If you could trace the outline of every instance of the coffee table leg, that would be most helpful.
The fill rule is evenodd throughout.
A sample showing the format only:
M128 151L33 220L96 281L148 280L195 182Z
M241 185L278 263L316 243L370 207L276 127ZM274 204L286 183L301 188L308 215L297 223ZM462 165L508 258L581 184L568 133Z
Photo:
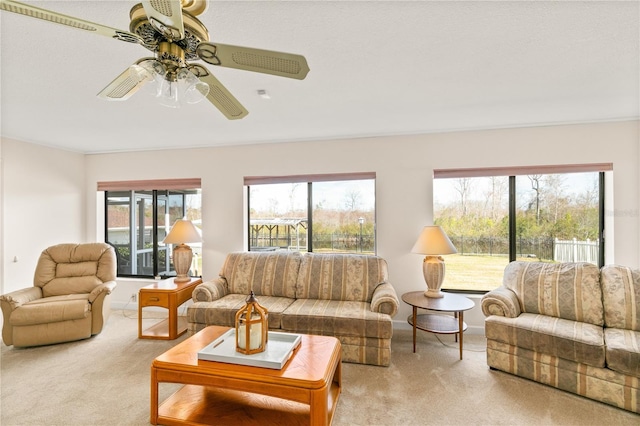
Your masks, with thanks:
M331 383L331 381L324 389L311 391L310 414L310 426L324 426L328 424L328 402Z
M413 306L413 353L417 352L416 351L416 340L417 320L417 307Z
M458 313L459 327L459 338L460 356L460 360L464 359L463 358L463 313L462 311Z
M154 425L158 425L158 384L157 379L156 370L152 365L151 370L151 380L150 403L150 423Z
M459 312L454 312L454 316L457 320L459 317ZM457 332L454 336L455 343L456 342L458 342L458 334Z

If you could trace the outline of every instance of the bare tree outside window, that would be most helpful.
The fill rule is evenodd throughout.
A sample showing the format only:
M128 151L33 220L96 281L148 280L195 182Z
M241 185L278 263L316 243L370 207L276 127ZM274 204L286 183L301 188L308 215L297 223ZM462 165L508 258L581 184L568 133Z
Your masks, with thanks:
M362 195L360 191L356 189L348 189L345 194L345 206L347 210L351 211L355 211L358 209Z
M471 178L459 178L455 180L455 189L458 193L460 197L460 211L462 216L465 216L467 213L467 208L468 198L472 190L472 182L473 182Z
M534 198L532 203L535 207L535 213L536 223L539 224L540 222L540 191L541 193L540 183L541 175L528 175L527 177L531 183L531 187L534 192Z
M447 272L443 288L448 289L487 291L500 285L503 272L511 255L520 260L553 262L564 261L585 261L597 264L599 253L599 172L582 173L534 174L515 176L515 235L510 235L509 192L509 176L499 176L460 178L442 178L434 180L434 223L443 227L458 250L458 254L446 256ZM510 253L511 238L515 243L516 253Z

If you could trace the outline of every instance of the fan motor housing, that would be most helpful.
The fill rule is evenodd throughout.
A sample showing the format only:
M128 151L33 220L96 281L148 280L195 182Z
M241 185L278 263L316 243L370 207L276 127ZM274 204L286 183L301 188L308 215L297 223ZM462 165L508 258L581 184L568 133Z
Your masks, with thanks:
M184 60L188 61L200 59L196 53L196 49L199 44L204 41L209 41L209 34L204 24L195 17L183 9L182 15L185 35L184 39L171 42L181 48L184 53ZM130 11L130 31L143 39L143 46L154 53L158 52L160 43L169 41L151 25L142 5L137 3Z

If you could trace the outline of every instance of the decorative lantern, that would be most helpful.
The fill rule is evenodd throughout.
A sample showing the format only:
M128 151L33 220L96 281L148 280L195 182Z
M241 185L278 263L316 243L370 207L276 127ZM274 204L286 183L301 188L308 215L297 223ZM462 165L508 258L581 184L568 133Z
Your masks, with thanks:
M248 355L262 352L266 349L266 345L268 337L268 314L267 309L259 305L252 290L246 301L245 306L237 311L235 318L236 342L236 351Z

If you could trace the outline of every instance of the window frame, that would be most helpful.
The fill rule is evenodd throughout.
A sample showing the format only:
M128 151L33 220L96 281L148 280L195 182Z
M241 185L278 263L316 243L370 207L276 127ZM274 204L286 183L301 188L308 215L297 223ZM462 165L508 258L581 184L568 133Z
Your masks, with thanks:
M167 246L166 248L160 247L159 235L158 200L163 199L165 204L166 214L169 214L171 204L170 202L171 196L182 195L182 217L187 213L187 193L177 193L181 191L201 191L201 178L188 178L184 179L143 180L129 181L98 182L96 190L104 192L104 236L105 242L113 245L109 240L109 194L116 192L128 193L130 221L129 226L130 232L136 226L132 219L135 215L135 207L136 193L144 192L146 197L151 193L152 207L152 227L151 231L152 249L152 274L131 273L127 274L121 273L118 267L117 277L130 278L149 278L154 279L163 278L169 278L175 275L175 269L168 257L172 250ZM159 271L160 260L159 256L161 251L166 251L167 260L167 270ZM170 223L165 225L169 227L174 223ZM130 252L130 257L135 256Z
M508 226L509 264L517 259L517 238L516 217L517 209L516 176L534 174L560 174L598 172L598 241L599 245L598 258L598 267L601 268L605 263L605 173L613 170L613 163L595 163L591 164L550 165L536 166L480 168L456 169L434 169L432 179L466 178L504 176L508 176ZM443 288L442 291L469 294L484 294L491 290L455 289L449 289Z
M315 174L307 175L269 176L248 176L244 177L244 182L246 201L247 238L246 245L248 251L251 251L252 234L251 231L251 186L271 184L283 184L306 183L307 208L307 237L306 252L313 252L313 183L365 180L373 180L374 190L374 198L376 191L376 172L355 172L353 173ZM373 233L374 237L373 248L374 255L377 254L377 242L376 209L377 200L374 200L374 220Z

